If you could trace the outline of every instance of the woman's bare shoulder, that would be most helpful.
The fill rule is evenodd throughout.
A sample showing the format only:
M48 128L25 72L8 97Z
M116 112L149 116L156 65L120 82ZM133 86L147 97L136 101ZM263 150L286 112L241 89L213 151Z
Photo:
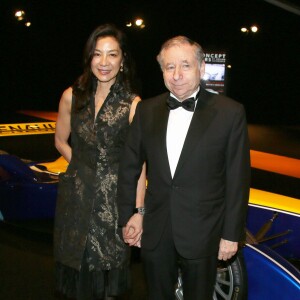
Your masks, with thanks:
M130 108L129 122L131 123L132 120L135 113L136 108L137 104L141 101L141 98L138 96L136 96L132 101L131 110Z
M63 93L61 97L61 100L68 103L71 103L72 99L72 95L73 91L72 87L70 87L66 89Z

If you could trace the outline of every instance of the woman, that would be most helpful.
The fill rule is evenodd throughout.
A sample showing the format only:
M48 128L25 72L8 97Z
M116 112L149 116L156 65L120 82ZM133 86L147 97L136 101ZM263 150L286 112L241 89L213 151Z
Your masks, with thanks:
M60 295L77 299L96 299L122 295L129 289L129 249L122 239L121 229L117 225L116 190L119 158L126 134L140 98L132 92L131 83L131 71L130 58L127 47L124 34L113 25L107 24L96 28L87 41L84 53L84 72L71 87L64 91L60 101L55 137L55 143L56 147L69 163L68 171L60 176L55 222L54 239L54 253L56 264L57 289ZM138 207L143 206L143 201L145 190L145 173L143 169L138 185L136 202ZM139 242L141 230L138 235L133 243Z

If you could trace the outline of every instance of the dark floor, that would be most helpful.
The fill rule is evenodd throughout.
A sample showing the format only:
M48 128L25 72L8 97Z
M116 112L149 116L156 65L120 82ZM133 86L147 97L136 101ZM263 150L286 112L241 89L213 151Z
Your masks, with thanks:
M35 221L35 222L11 224L0 223L0 299L15 300L52 300L57 299L54 295L54 264L52 252L52 234L48 232L52 230L53 221ZM142 267L139 258L139 249L135 248L132 254L132 278L134 287L131 292L131 300L139 300L146 299L145 285L143 276Z
M54 265L52 253L52 221L38 221L29 223L19 223L16 225L0 224L0 299L7 300L54 300ZM295 127L291 128L285 127L273 127L257 125L250 125L249 129L251 144L251 148L255 150L288 156L300 159L300 129ZM261 188L295 197L299 194L299 179L290 178L257 170L253 170L253 187ZM132 266L133 288L131 300L142 300L146 298L145 287L141 265L139 261L139 253L137 249L133 253Z

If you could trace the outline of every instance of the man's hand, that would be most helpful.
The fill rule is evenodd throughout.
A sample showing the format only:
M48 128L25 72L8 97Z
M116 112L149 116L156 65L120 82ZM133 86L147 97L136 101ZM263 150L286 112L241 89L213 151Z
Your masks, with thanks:
M226 240L225 240L221 238L219 246L219 250L218 257L219 260L223 260L225 261L229 259L236 254L236 253L238 249L238 242L234 242Z
M136 213L129 219L128 223L124 226L122 230L123 232L123 238L125 242L129 244L129 246L132 246L141 247L141 240L142 230L143 216L137 213Z

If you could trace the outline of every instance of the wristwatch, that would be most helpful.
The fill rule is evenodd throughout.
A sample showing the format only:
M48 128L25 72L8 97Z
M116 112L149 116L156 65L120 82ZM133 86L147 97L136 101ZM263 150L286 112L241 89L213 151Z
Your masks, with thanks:
M145 208L143 207L137 207L139 208L135 208L133 211L133 213L137 213L143 216L144 216L145 212Z

